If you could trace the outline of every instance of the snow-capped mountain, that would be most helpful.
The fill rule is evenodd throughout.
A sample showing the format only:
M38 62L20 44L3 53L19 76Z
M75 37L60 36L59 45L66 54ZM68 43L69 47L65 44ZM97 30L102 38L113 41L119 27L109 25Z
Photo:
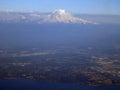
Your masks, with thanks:
M43 22L56 23L80 23L84 24L88 23L92 23L92 22L79 18L75 17L69 13L64 10L60 10L62 9L58 10L57 10L46 16L46 17L43 21Z
M41 24L46 23L72 23L87 24L96 24L94 23L90 21L89 21L76 17L69 13L64 10L60 9L61 10L55 10L55 11L51 13L47 13L31 12L8 12L10 11L4 12L0 12L0 22L17 22L32 23L30 22L35 23Z

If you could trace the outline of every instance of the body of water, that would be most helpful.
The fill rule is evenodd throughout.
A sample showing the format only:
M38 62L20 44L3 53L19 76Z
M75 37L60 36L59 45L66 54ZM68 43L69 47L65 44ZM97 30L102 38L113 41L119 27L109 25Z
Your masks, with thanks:
M52 83L48 82L50 83L38 81L26 79L0 79L0 90L120 90L120 86L87 86L75 84L59 83Z

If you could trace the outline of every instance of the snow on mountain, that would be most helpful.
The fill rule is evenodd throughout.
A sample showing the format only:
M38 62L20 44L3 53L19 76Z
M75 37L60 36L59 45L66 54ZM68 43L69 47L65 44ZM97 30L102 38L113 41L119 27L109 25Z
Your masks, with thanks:
M60 9L61 10L56 10L53 12L48 14L36 12L7 12L9 11L5 12L0 12L0 22L18 22L31 23L29 22L41 24L46 23L72 23L87 24L96 24L94 23L90 21L89 21L76 17L69 13L64 10Z
M62 9L58 10L57 10L46 16L46 17L43 21L43 22L56 23L82 23L80 24L92 23L92 22L79 18L75 17L69 13L64 10L60 10Z

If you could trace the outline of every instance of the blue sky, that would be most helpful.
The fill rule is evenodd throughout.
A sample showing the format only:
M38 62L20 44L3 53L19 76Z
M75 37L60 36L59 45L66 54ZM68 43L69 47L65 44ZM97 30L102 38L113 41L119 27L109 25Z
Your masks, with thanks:
M72 13L79 13L96 14L119 14L120 16L120 0L0 0L0 10L6 10L23 11L36 11L45 12L49 12L53 11L57 9L64 9Z

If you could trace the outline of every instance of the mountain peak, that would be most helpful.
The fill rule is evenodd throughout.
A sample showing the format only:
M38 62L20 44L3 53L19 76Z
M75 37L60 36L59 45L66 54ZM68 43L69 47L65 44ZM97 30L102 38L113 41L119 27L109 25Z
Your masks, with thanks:
M66 11L62 9L57 10L53 11L53 13L60 14L66 14Z
M46 17L43 21L43 22L48 23L74 23L87 24L89 23L94 24L92 22L79 18L76 17L62 9L58 9L60 10L56 10L51 13L47 16Z

